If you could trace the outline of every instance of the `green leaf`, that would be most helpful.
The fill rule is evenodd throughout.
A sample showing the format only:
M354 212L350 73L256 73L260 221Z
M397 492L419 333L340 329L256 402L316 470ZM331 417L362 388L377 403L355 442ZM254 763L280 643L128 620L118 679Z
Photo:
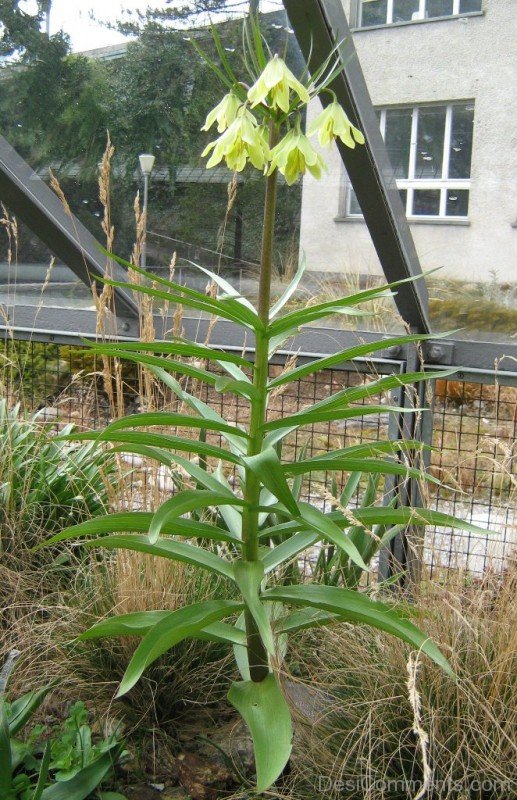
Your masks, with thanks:
M252 471L259 479L266 488L293 514L299 516L299 511L297 503L289 487L285 478L285 473L278 457L277 453L273 447L269 446L263 449L259 454L252 456L241 458L248 469Z
M207 490L184 490L163 503L154 514L149 530L149 540L154 544L157 540L165 524L169 524L175 519L187 513L213 506L218 507L223 505L246 507L246 502L234 496L230 496L226 493Z
M230 392L251 400L256 400L261 399L257 389L249 380L245 381L235 380L230 377L222 376L217 379L215 386L216 391L223 393Z
M37 710L51 690L55 687L59 681L55 680L40 689L32 691L17 699L11 704L8 719L10 736L14 736L22 729Z
M218 375L194 366L190 363L178 360L173 361L163 357L144 354L128 353L123 352L114 347L108 351L107 347L105 354L114 357L149 367L151 371L155 368L157 368L174 373L182 374L215 386Z
M265 608L260 600L261 583L264 578L264 567L262 563L258 561L236 561L233 566L234 577L237 584L243 595L246 605L254 619L261 637L263 643L268 653L273 656L275 655L275 648L272 630L270 620Z
M409 335L384 339L354 346L346 349L327 357L315 360L309 363L296 368L270 381L268 385L269 389L275 388L286 383L302 379L318 371L329 369L335 366L378 351L414 342L418 342L447 336L450 334L429 334Z
M397 407L376 405L364 405L360 406L340 409L317 409L313 406L308 410L267 422L262 427L262 431L273 431L286 428L291 430L304 425L311 425L323 422L331 422L339 420L344 420L376 414L393 413L415 413L416 409L405 409Z
M232 453L219 447L197 440L164 434L135 432L125 432L121 431L113 434L91 432L76 434L60 438L64 440L87 441L100 441L147 445L198 454L233 463L241 463L241 459Z
M143 636L172 612L168 610L160 610L158 611L136 612L108 618L97 623L82 634L79 638L85 640L115 636ZM195 634L195 638L232 644L246 645L246 632L236 629L233 625L221 622L216 622L200 630Z
M290 560L308 548L313 546L321 539L321 535L312 531L302 531L274 547L265 555L261 559L266 573L267 573L284 563Z
M256 314L256 311L252 303L249 301L242 295L227 281L219 275L200 265L194 262L187 260L187 262L205 274L224 291L226 295L233 298ZM225 56L224 48L221 47L221 53Z
M299 503L300 515L304 522L308 524L310 528L319 532L324 539L330 541L349 556L352 561L365 571L369 571L368 567L363 560L359 552L354 544L338 526L333 522L329 516L307 503Z
M100 516L65 529L34 548L35 551L62 541L80 538L84 536L99 535L123 532L148 533L154 514L153 512L120 512L113 514ZM231 533L213 525L190 519L175 519L171 523L167 523L163 526L162 533L170 535L176 535L230 542L237 544L241 543L239 538Z
M319 627L336 622L342 621L338 615L333 613L312 608L306 608L296 611L278 620L274 627L276 634L291 633L313 627Z
M278 300L273 305L270 310L270 321L274 318L285 305L296 291L305 271L306 263L305 255L303 256L294 276Z
M233 570L231 564L209 550L186 543L163 538L150 544L148 536L130 535L104 536L94 540L88 540L83 543L83 547L101 547L114 550L123 549L191 564L216 574L233 579Z
M79 771L69 780L56 783L44 789L40 800L85 800L99 785L115 764L123 749L123 743L114 743L110 748L90 764Z
M393 635L425 653L449 675L455 676L448 662L435 643L418 628L394 610L383 603L371 600L365 595L353 590L312 584L306 585L276 587L263 593L263 599L283 602L306 606L336 614L343 620L355 623L363 623Z
M11 744L9 726L7 719L4 701L0 697L0 785L6 791L10 791L12 786L13 768L11 754Z
M41 800L42 795L47 781L51 758L51 745L50 741L47 741L44 751L38 775L38 780L33 794L31 800Z
M305 474L316 471L333 472L331 471L357 472L386 475L396 475L406 478L410 477L420 480L424 480L437 485L441 485L439 480L424 471L413 468L392 460L380 458L376 459L360 458L336 458L323 456L319 458L315 458L305 462L295 462L284 467L284 474L291 475Z
M244 719L252 735L256 765L257 781L256 791L260 794L266 791L278 778L288 762L292 747L292 721L287 703L274 675L270 674L266 679L259 683L248 681L233 683L227 698Z
M85 640L115 636L141 636L145 634L159 622L171 613L169 609L153 611L136 612L107 618L97 623L80 635L80 640Z
M113 422L104 429L103 434L108 434L114 431L121 430L129 428L153 426L188 427L198 429L203 429L229 433L233 435L249 439L249 435L237 426L225 424L216 420L208 420L186 414L166 412L151 412L126 416Z
M354 509L353 516L359 522L368 526L376 524L385 525L430 525L440 527L447 527L483 535L499 535L497 531L484 528L448 514L418 507L411 508L407 507L393 508L388 506L362 509Z
M186 405L194 410L205 419L218 421L226 425L226 423L222 416L218 414L215 410L198 398L186 392L176 380L164 370L156 368L152 370L155 375L165 383L165 385L173 391L179 399L183 401ZM241 438L225 433L222 434L236 453L247 453L247 444L242 442Z
M207 347L194 342L179 340L173 340L165 342L125 342L113 344L101 344L88 342L89 347L96 353L110 355L112 350L116 349L121 354L146 352L185 357L192 357L203 360L212 360L218 362L227 362L253 369L253 363L238 355L213 346Z
M147 667L179 642L196 634L208 625L243 609L242 603L226 600L212 600L186 606L171 613L159 622L146 634L136 650L127 668L118 691L117 697L124 695L135 685Z

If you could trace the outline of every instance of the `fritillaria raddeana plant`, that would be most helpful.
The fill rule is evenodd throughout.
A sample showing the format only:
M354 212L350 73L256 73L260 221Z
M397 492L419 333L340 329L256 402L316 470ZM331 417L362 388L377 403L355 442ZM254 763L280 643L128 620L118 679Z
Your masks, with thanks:
M267 406L273 391L342 362L424 337L402 336L354 347L269 378L269 361L277 349L303 326L332 314L355 315L361 302L391 295L392 284L298 310L284 311L302 276L301 267L278 301L270 301L276 196L279 174L291 185L308 172L318 179L326 166L310 138L317 136L324 147L339 139L351 149L364 143L363 134L351 123L335 97L304 134L301 116L311 99L326 91L336 73L330 62L313 74L296 78L281 57L269 53L256 25L246 28L246 82L236 76L216 35L217 61L205 57L227 92L207 117L204 129L217 136L205 148L208 169L223 164L233 171L258 170L266 182L258 303L257 309L217 274L208 273L220 290L216 298L133 267L144 279L136 290L146 295L234 323L252 340L248 357L182 339L164 342L96 344L95 352L131 360L150 370L178 398L186 412L145 412L115 421L101 433L85 433L75 438L113 443L115 451L137 454L188 475L196 488L184 488L184 483L152 513L140 511L107 514L63 531L50 541L80 539L82 547L121 548L188 563L222 577L233 585L228 597L199 602L182 608L122 615L103 620L84 634L84 638L127 635L141 637L120 684L118 696L128 693L151 664L185 638L212 640L233 646L241 679L232 683L227 697L247 723L253 739L256 764L256 792L264 792L279 778L291 754L292 720L278 675L290 635L303 629L343 622L363 624L388 632L422 651L450 674L449 664L434 642L399 611L356 590L358 579L380 545L413 521L478 531L474 526L439 512L375 503L375 490L369 503L347 509L362 476L368 481L382 475L432 480L410 465L406 449L419 450L416 442L399 443L383 441L347 447L308 459L303 454L295 462L282 459L282 441L301 427L387 411L387 406L360 402L400 386L426 380L424 372L385 377L335 393L297 413L271 420ZM299 580L291 568L305 552L317 546L330 547L341 556L339 586ZM300 499L303 479L313 473L348 473L350 479L330 512ZM191 378L208 386L212 392L236 395L250 406L249 423L231 423L187 389ZM135 283L107 282L135 291ZM177 432L189 429L190 438ZM227 480L233 469L236 481Z

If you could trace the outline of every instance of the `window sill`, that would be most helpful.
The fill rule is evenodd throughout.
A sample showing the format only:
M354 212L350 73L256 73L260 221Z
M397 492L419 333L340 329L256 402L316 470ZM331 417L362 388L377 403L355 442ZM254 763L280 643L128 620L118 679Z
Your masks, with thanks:
M423 225L452 226L469 227L471 224L470 220L463 218L441 218L411 217L407 220L410 225ZM345 216L339 215L333 218L335 223L360 223L365 224L364 218L361 216Z
M450 21L455 21L465 19L467 20L473 17L481 17L485 16L485 11L476 11L463 14L413 20L389 23L365 27L351 27L351 33L363 33L375 30L381 30L395 28L405 27L423 24Z

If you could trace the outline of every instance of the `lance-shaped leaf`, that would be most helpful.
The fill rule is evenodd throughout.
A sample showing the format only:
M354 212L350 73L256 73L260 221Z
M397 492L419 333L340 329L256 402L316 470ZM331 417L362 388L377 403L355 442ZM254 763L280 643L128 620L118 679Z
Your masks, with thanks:
M294 276L278 300L273 305L270 310L270 321L274 318L290 299L297 289L305 271L306 263L305 255L303 256Z
M185 391L178 382L164 370L156 368L151 371L169 388L174 392L176 396L205 419L218 421L225 424L225 420L215 410L198 398ZM224 438L228 441L233 452L238 453L243 453L247 452L247 443L243 442L239 437L227 433L223 433Z
M278 545L274 547L261 558L266 573L267 573L284 563L290 560L308 548L313 546L322 539L321 534L316 534L312 531L303 531L291 537Z
M225 492L216 492L208 490L184 490L163 503L154 514L149 529L149 539L151 543L155 543L164 527L171 522L184 514L210 507L216 507L225 505L246 507L247 503L239 498L230 496Z
M407 385L433 379L446 378L456 373L457 369L450 369L437 372L412 372L386 376L362 385L345 389L311 406L307 411L338 409L352 402L358 402L381 393Z
M370 571L353 542L346 535L332 520L329 516L307 503L299 503L300 515L303 521L311 529L320 533L322 538L333 543L348 555L352 561L365 571Z
M85 640L116 636L143 636L170 614L171 610L158 610L156 611L136 612L108 618L98 622L80 636L80 640ZM232 625L222 622L215 622L198 631L193 638L244 646L246 645L246 637L245 632L236 628Z
M275 634L287 634L313 627L320 627L342 621L338 615L331 612L318 610L317 608L304 608L295 611L276 621L274 625Z
M353 360L391 347L402 346L406 344L449 336L450 332L449 333L409 335L389 338L357 345L326 357L314 361L291 370L270 381L268 385L269 389L275 388L290 382L304 378L319 371L329 369L339 364Z
M365 595L354 590L318 585L299 585L295 586L276 587L263 593L263 598L298 605L306 606L336 614L342 619L354 623L363 623L393 635L425 653L451 676L455 676L448 662L435 643L423 632L399 613L383 603L372 600Z
M101 344L88 342L89 347L96 353L110 355L112 350L116 349L118 353L123 354L135 353L139 355L145 353L197 358L201 360L211 360L217 362L227 362L253 369L253 363L234 353L230 353L216 347L208 347L189 341L175 339L167 342L124 342L113 344Z
M224 449L196 439L187 439L173 435L152 433L118 431L111 433L104 433L90 432L74 434L62 437L63 440L86 441L103 441L117 443L139 444L203 455L225 461L238 464L242 463L240 458L234 454Z
M393 475L420 480L424 480L437 485L441 485L440 481L424 471L413 468L392 460L380 458L376 459L362 458L335 458L323 456L319 458L315 458L307 461L296 462L283 466L285 475L295 475L304 474L316 471L324 471L361 472L371 474Z
M233 683L227 698L244 719L252 735L256 767L257 779L256 792L260 794L266 791L278 778L288 762L292 747L292 723L289 709L286 701L274 675L270 674L260 683L249 681Z
M255 332L264 330L264 326L258 315L231 298L212 298L207 295L203 295L193 296L192 291L182 286L175 290L167 292L141 284L137 285L104 278L98 278L102 283L147 295L158 299L204 312L209 315L214 315L245 326Z
M433 448L425 443L407 439L409 440L379 441L367 442L330 451L323 456L328 459L373 457L380 454L396 454L398 453L407 454L412 452L431 451ZM305 463L309 463L319 460L322 456L318 455L308 459L304 459Z
M118 698L128 692L137 682L147 667L174 646L185 639L190 637L208 625L229 616L234 613L242 610L242 603L226 600L212 600L186 606L171 613L159 622L146 634L136 650L127 668L117 694Z
M116 346L110 348L106 347L103 350L103 355L121 359L147 367L151 370L157 368L187 376L208 384L208 385L215 386L218 375L196 366L189 362L169 359L165 357L146 354L121 351Z
M200 417L196 417L186 414L167 412L149 412L130 415L126 416L113 422L106 427L103 432L103 436L118 430L122 430L130 428L159 426L166 427L183 427L229 433L233 435L250 439L249 435L244 431L235 425L229 425L216 420L207 420Z
M233 580L233 572L232 565L227 561L209 550L187 543L163 538L158 541L150 543L148 536L130 535L104 536L98 539L88 540L82 544L86 547L101 547L114 550L123 549L191 564Z
M256 314L253 304L242 295L227 281L221 276L194 262L187 260L187 262L211 278L211 280L219 286L229 297L233 298ZM224 53L224 48L222 48L222 52Z
M379 507L354 509L353 516L360 523L368 526L377 524L384 525L430 525L440 527L447 527L483 535L498 535L497 531L482 527L468 522L462 519L442 512L416 507L405 507L393 508L387 507ZM340 524L336 518L336 524Z
M257 400L261 398L256 387L248 380L244 381L240 380L236 380L230 377L220 376L217 380L215 386L216 391L223 393L229 392L246 398L252 400Z
M30 692L12 702L8 717L8 726L10 735L15 736L25 725L41 705L44 700L49 693L56 685L59 681L55 680L40 689Z
M99 516L65 529L34 548L35 551L62 541L73 540L87 536L126 532L148 533L154 514L153 512L121 512L113 514ZM240 538L214 525L205 523L195 520L182 518L173 520L163 526L162 533L169 535L184 536L190 538L201 538L230 543L241 545Z
M114 742L111 746L90 764L80 770L69 780L57 782L45 788L41 795L41 800L84 800L97 789L99 785L116 763L124 747L123 743Z
M259 561L236 561L233 566L234 578L242 594L246 604L257 626L260 636L265 647L269 654L275 656L275 649L273 635L270 620L265 608L260 599L261 583L264 578L264 565Z
M297 503L287 483L282 465L274 448L270 446L264 448L259 454L252 456L242 458L243 463L255 474L266 488L293 514L299 516L299 511Z
M313 406L308 409L289 416L266 422L262 427L262 431L276 431L280 429L288 429L292 430L303 425L311 425L323 422L331 422L340 420L344 420L376 414L395 413L415 413L416 409L403 408L381 405L360 405L362 406L327 409L320 409ZM268 444L270 441L270 434L267 438Z

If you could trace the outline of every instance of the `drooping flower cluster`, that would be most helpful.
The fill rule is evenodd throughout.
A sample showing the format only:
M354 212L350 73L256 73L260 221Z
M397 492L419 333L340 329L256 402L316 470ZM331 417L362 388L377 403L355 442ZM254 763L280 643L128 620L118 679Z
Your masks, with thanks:
M231 171L241 172L249 163L266 174L271 174L276 170L283 175L290 186L308 171L316 178L320 178L327 165L307 137L317 135L321 146L328 146L338 138L349 148L355 148L356 144L364 144L364 136L350 121L335 97L333 101L311 124L306 135L300 129L300 110L308 104L311 98L310 88L298 80L282 59L276 55L268 63L257 80L248 90L245 99L241 99L235 90L230 91L208 115L202 130L209 131L215 123L220 136L206 147L201 155L210 157L207 163L208 169L224 162ZM288 130L281 140L270 147L268 123L272 123L278 134L284 124ZM257 108L261 115L261 121L251 112Z

